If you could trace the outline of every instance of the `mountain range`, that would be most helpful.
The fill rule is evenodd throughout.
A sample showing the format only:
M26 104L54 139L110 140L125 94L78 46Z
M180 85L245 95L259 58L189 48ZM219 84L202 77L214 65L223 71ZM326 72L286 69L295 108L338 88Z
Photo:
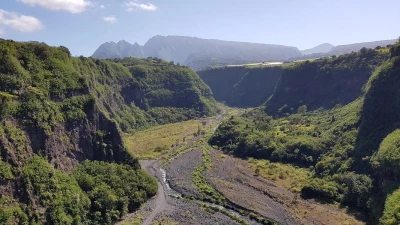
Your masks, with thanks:
M326 53L332 50L335 46L331 44L327 43L326 43L319 45L315 47L309 49L303 50L300 52L304 55L307 55L317 53Z
M295 47L279 45L264 44L241 42L216 40L212 39L203 39L194 37L176 36L155 36L150 39L142 46L136 43L133 45L125 41L113 42L108 42L101 45L94 53L92 57L105 59L106 58L114 58L135 57L139 58L152 57L160 58L167 61L172 61L195 68L197 68L198 61L213 59L218 62L221 61L225 64L230 62L239 63L243 63L258 62L276 60L282 61L292 57L298 57L302 55L300 51ZM211 61L204 66L213 66L219 63L214 63Z
M126 41L122 40L118 42L107 42L103 44L93 53L92 57L101 59L130 57L141 58L153 57L162 59L168 61L173 61L188 66L197 71L210 67L238 64L254 63L268 61L291 61L299 59L310 59L333 55L340 55L358 51L364 47L369 48L382 47L396 43L396 39L335 46L328 43L321 44L313 48L300 51L298 48L294 47L281 45L265 44L207 39L203 39L195 37L177 36L162 36L158 35L151 38L142 46L137 43L132 44Z

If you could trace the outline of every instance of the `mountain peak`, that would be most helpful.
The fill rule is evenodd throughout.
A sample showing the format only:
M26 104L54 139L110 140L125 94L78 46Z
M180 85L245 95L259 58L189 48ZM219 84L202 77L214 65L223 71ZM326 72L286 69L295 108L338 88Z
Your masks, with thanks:
M301 56L300 51L294 47L280 45L262 44L242 42L210 39L205 39L194 37L174 35L163 36L157 35L151 38L142 46L136 43L132 45L125 41L120 41L117 45L116 50L110 49L97 50L93 57L108 57L112 53L113 56L119 56L120 58L132 56L133 57L156 57L168 61L172 61L187 65L191 65L192 68L198 69L212 66L216 63L214 59L212 61L210 56L218 56L216 60L222 62L226 65L234 63L250 63L268 61L283 61L293 57L297 57ZM197 62L192 62L194 60Z
M324 43L309 49L303 50L300 52L304 55L307 55L317 53L326 53L332 50L333 46L334 48L335 46L329 43Z
M117 43L119 44L123 44L121 43L126 44L130 44L130 43L124 40L121 40Z

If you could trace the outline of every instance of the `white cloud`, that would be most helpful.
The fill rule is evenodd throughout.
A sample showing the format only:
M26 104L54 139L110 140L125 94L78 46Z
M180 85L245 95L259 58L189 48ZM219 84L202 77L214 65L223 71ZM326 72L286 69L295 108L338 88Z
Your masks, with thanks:
M100 5L100 8L103 9L106 7L104 5Z
M17 13L13 12L10 12L0 9L0 24L2 24L16 30L23 32L31 32L42 29L44 27L40 20L36 18L31 16L21 15Z
M4 34L4 30L0 28L0 35L3 34Z
M125 6L127 7L127 11L132 11L136 9L138 9L146 11L155 11L159 8L158 7L150 3L146 4L142 3L139 3L131 1L132 2L125 2Z
M37 5L48 9L57 11L59 10L63 10L67 11L71 13L79 13L85 11L87 7L93 5L93 3L89 0L18 0L20 1L31 6L35 6Z
M107 22L112 24L117 22L117 18L114 16L106 16L108 17L103 17L103 20Z

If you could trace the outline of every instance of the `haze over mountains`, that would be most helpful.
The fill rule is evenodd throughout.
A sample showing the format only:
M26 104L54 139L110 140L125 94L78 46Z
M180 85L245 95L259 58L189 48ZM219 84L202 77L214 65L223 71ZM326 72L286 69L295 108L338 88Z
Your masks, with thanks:
M326 53L332 50L335 46L331 44L327 43L326 43L319 45L315 47L309 49L303 50L300 52L304 55L307 55L315 53Z
M92 56L98 58L121 58L129 56L141 58L146 57L156 57L168 61L180 62L180 64L194 66L200 62L194 62L205 59L218 59L218 61L224 61L238 63L242 63L257 62L275 60L285 60L292 57L297 57L302 55L300 51L295 47L276 45L239 42L197 38L193 37L175 36L154 36L146 42L145 46L141 46L136 43L132 45L125 41L104 43L98 48ZM217 64L209 62L210 66Z
M308 59L332 55L340 55L359 51L362 47L370 48L374 48L378 46L384 46L396 43L396 39L336 46L326 43L317 46L313 48L300 51L298 48L289 46L230 41L217 40L213 39L203 39L194 37L178 36L162 36L158 35L151 38L142 46L137 43L132 44L126 41L122 40L117 43L113 42L107 42L103 44L93 53L92 57L104 59L109 58L116 58L133 57L140 58L155 57L189 66L196 70L200 70L214 66L220 66L232 64L241 64L268 61L284 61L300 59Z

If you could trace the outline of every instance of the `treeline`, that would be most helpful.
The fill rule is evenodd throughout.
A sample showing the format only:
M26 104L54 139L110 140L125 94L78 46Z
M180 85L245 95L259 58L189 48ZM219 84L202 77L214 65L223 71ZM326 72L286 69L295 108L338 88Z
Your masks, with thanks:
M0 224L44 224L43 221L47 224L74 225L81 224L101 224L108 225L113 224L126 214L135 210L150 197L156 194L157 188L157 184L155 180L142 170L138 170L128 165L124 165L95 161L85 161L74 169L70 175L66 174L50 165L47 160L36 155L17 173L19 185L25 188L20 194L27 198L28 204L20 204L15 200L7 196L0 197ZM10 168L6 169L2 166L2 173L7 172L10 176L3 177L3 182L12 179Z
M397 101L400 97L396 87L400 86L400 43L391 48L389 57L381 56L376 59L376 52L362 52L345 56L340 59L326 59L340 64L338 71L342 71L343 67L348 69L347 75L352 77L351 72L369 71L377 67L359 95L347 100L343 105L333 105L331 109L319 109L318 101L310 101L302 95L303 102L299 103L296 97L301 94L291 96L296 99L287 101L296 102L297 107L276 118L266 114L263 107L250 111L239 117L232 117L222 124L210 140L210 144L218 146L225 151L243 157L265 158L275 162L288 163L311 170L313 176L301 189L302 196L306 198L316 198L329 202L338 202L345 206L356 208L369 216L369 223L374 224L392 225L398 224L400 208L398 204L400 197L400 171L398 167L400 151L400 141L398 107ZM314 82L324 80L324 76L331 76L325 72L329 69L316 66L323 62L314 61L305 63L295 68L299 76L292 70L291 76L287 76L284 83L299 83L301 78ZM278 85L276 93L282 93L288 85ZM325 99L332 99L329 94L324 94L316 98ZM387 58L381 65L377 65L382 61L380 57ZM340 80L342 76L336 73L335 77ZM274 100L284 103L285 98ZM369 58L369 54L375 57ZM327 92L321 89L321 93ZM318 70L313 72L312 68Z

